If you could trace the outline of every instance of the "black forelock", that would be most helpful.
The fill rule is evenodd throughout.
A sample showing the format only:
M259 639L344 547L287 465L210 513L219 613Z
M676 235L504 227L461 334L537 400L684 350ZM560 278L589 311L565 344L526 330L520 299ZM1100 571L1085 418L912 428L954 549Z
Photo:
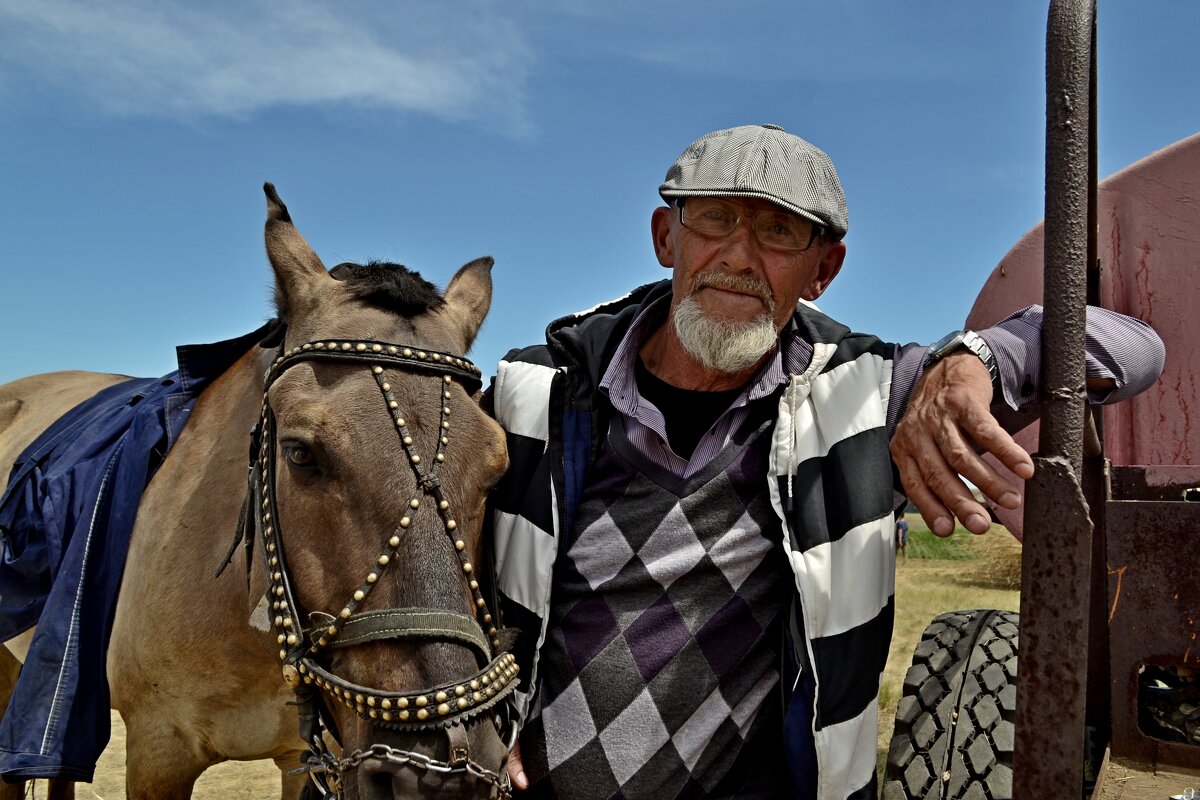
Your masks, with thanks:
M445 302L436 286L405 266L389 262L372 261L364 265L347 262L338 265L331 270L331 275L336 279L345 283L350 292L367 303L410 317L439 308Z

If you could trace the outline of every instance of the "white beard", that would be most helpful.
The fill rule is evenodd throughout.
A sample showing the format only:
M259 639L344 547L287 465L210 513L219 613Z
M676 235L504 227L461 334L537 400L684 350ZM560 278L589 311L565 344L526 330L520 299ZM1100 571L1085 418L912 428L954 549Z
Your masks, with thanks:
M693 296L688 296L679 303L673 314L675 332L684 349L708 369L731 374L743 371L755 365L777 342L778 336L772 316L766 311L748 323L729 322L707 316Z

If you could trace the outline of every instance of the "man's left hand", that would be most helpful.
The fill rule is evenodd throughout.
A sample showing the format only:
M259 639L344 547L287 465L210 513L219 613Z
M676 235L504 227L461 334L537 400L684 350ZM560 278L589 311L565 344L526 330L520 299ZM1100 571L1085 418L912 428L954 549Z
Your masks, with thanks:
M993 455L1017 476L1027 480L1033 473L1032 458L999 424L990 412L992 385L989 371L977 356L966 351L952 354L930 366L923 375L893 436L890 451L899 469L905 492L935 534L948 537L954 530L954 516L972 533L985 533L991 525L989 511L977 501L963 479L977 486L986 496L1004 508L1016 509L1021 501L1019 490L1005 479L976 452L976 445Z

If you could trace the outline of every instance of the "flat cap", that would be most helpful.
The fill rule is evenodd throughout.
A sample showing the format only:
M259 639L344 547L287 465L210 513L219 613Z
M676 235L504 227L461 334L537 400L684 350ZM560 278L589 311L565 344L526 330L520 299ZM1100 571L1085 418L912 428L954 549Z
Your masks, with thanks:
M689 145L671 166L659 191L665 201L697 196L752 196L772 201L827 228L839 240L848 231L848 216L843 188L831 161L822 150L775 125L751 125L710 132Z

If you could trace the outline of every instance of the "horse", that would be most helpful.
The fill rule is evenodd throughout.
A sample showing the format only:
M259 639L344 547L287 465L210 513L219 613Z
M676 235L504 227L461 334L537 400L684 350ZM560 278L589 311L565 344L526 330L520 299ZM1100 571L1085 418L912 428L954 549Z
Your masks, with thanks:
M273 759L281 770L281 797L507 797L504 700L515 685L516 666L489 604L481 533L486 495L508 466L503 431L479 406L480 372L464 357L491 307L491 258L480 258L460 268L442 295L430 282L398 265L342 264L330 272L300 234L273 186L268 182L265 242L274 277L276 311L285 331L278 350L255 346L204 389L179 437L141 496L121 583L106 663L112 703L127 727L127 797L138 799L189 797L200 773L219 761ZM0 464L9 465L58 415L124 377L70 371L27 378L0 387ZM236 530L247 546L229 547Z

